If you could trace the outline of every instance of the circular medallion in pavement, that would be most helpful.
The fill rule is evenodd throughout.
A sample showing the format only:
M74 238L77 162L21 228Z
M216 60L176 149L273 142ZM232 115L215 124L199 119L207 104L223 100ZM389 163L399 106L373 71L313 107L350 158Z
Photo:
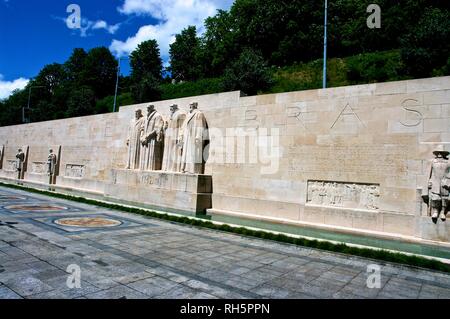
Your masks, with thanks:
M80 227L85 228L94 228L113 227L118 226L122 224L120 221L113 219L102 217L77 217L73 218L64 218L53 221L55 223L62 226Z
M6 209L16 211L21 211L40 212L45 212L58 211L67 210L68 208L66 207L50 205L42 204L29 204L25 205L13 205L5 207Z

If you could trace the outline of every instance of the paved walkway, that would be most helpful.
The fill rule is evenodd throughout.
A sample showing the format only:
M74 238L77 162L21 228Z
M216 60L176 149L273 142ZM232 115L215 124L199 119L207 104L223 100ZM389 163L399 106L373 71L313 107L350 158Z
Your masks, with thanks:
M367 266L374 261L314 250L181 225L47 197L8 189L0 188L0 298L199 298L432 298L450 298L450 275L434 272L386 264L381 264L381 289L367 289ZM70 289L67 283L69 275L66 271L69 265L79 266L81 273L81 288ZM70 277L69 283L76 283L75 277ZM100 225L109 227L92 228Z

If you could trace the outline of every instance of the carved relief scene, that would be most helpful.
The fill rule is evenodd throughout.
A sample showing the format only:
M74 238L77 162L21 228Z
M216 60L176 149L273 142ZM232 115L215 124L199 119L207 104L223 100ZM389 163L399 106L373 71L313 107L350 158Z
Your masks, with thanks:
M312 205L338 207L346 208L372 210L379 210L380 186L375 184L346 183L340 182L314 181L308 181L308 190L307 203Z
M66 177L73 178L83 178L85 174L85 167L84 165L74 164L66 164L65 168L65 172L64 176Z

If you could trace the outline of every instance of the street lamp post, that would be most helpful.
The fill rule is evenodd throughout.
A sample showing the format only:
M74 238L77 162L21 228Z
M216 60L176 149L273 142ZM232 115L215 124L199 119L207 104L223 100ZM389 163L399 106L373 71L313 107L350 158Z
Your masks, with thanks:
M31 93L32 89L37 88L43 88L46 86L30 86L29 89L27 108L26 108L28 111L28 113L30 109ZM22 122L25 123L26 123L25 114L25 108L22 108ZM31 123L31 120L30 121Z
M127 57L121 57L119 58L118 59L118 64L116 80L115 91L114 99L113 112L116 112L117 100L118 87L119 83L120 71L120 66L121 60L124 60L129 58Z
M325 89L327 86L327 28L328 0L325 0L325 5L324 24L324 42L323 67L323 88Z

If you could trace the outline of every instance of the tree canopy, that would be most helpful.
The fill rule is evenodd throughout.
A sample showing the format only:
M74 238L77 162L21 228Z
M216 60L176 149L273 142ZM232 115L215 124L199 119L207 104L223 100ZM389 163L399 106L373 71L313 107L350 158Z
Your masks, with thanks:
M311 70L318 70L315 64L321 64L323 44L324 18L323 1L257 0L236 0L229 10L218 10L215 15L205 19L201 35L195 26L188 26L175 36L175 40L170 46L168 66L165 73L168 77L163 79L164 69L157 41L152 39L141 43L130 55L131 75L119 78L119 102L136 102L153 101L175 95L176 89L191 94L201 94L215 90L228 90L239 89L250 95L267 91L273 82L272 76L279 70L308 64ZM381 29L371 29L367 27L367 7L373 0L329 0L328 41L328 55L330 59L345 58L348 68L342 75L347 83L383 81L397 79L446 75L450 74L450 11L447 0L377 0L381 10ZM118 62L106 47L99 47L87 51L77 47L65 62L46 65L24 89L16 91L8 98L0 103L0 125L22 123L22 108L27 106L29 93L31 88L31 121L37 121L107 112L111 110L117 74ZM299 86L285 83L287 88ZM169 84L172 80L185 83Z

